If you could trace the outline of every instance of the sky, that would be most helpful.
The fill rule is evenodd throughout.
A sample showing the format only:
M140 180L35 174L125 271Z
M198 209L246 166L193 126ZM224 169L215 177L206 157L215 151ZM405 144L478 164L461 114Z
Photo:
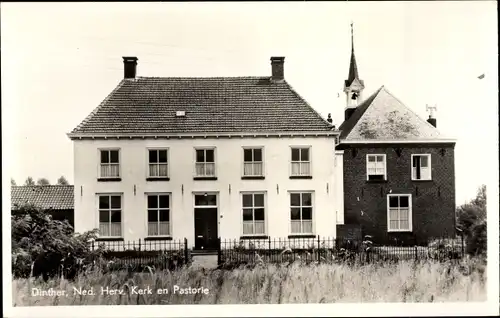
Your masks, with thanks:
M456 202L460 204L474 197L478 186L486 182L493 172L497 175L498 137L498 76L497 9L494 1L426 2L333 2L247 3L243 2L177 3L2 3L1 14L2 134L5 153L10 158L3 170L20 185L29 175L36 179L44 176L53 184L62 174L73 183L73 146L66 134L79 124L110 92L123 77L122 56L138 56L138 76L267 76L271 74L270 56L285 56L285 79L325 118L330 112L337 127L342 122L345 103L343 81L347 78L351 46L350 23L354 22L354 42L360 78L364 80L366 97L383 85L406 105L422 117L427 118L426 105L437 105L437 126L443 135L456 139Z

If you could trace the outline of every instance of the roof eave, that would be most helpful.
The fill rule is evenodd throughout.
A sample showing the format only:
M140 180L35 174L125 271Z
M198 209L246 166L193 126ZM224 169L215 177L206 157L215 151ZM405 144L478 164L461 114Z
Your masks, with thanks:
M176 138L183 139L190 138L222 138L267 137L309 137L332 136L339 136L341 131L334 129L330 130L306 131L282 132L277 131L261 132L245 132L223 133L124 133L116 134L108 133L104 134L100 133L67 133L68 137L73 140L86 139L138 139L155 138L153 139L162 138Z
M339 144L402 144L407 143L411 144L424 143L456 143L457 139L447 138L436 138L432 139L412 139L408 140L402 139L389 139L383 140L385 139L368 140L370 139L362 140L351 140L341 139Z

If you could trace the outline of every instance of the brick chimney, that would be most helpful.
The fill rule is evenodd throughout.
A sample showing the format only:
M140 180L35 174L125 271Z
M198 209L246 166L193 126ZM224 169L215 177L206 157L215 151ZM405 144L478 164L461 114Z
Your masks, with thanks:
M436 117L435 119L434 113L437 109L437 107L435 105L433 106L426 105L426 111L430 112L429 113L429 117L427 120L431 125L437 128Z
M124 69L124 78L127 79L134 79L136 76L137 62L138 58L136 57L123 57Z
M434 118L430 116L429 117L427 120L427 122L428 122L432 125L437 128L437 125L436 118Z
M285 57L271 57L272 73L271 80L274 82L279 81L283 81L284 79L284 61Z
M327 122L331 124L333 123L332 116L331 118L331 113L328 113L328 115Z

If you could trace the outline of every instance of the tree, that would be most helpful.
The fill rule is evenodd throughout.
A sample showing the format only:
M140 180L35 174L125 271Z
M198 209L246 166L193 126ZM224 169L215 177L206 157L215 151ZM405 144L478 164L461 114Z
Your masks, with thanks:
M487 221L486 203L487 199L486 194L486 186L482 185L478 189L476 197L470 201L457 208L457 225L463 232L467 240L467 253L475 255L485 255L486 251L486 219Z
M11 186L16 186L17 185L16 182L12 177L11 179Z
M61 176L57 181L57 185L69 185L69 183L65 177L63 176Z
M39 180L38 178L37 185L50 185L50 183L48 179L44 178L40 178Z
M25 180L25 186L34 186L35 184L35 183L34 179L30 176Z
M89 264L100 251L95 253L91 250L89 242L97 237L97 229L80 234L74 232L72 226L66 221L53 220L50 214L31 204L19 205L12 213L11 222L12 270L15 277L41 276L45 279L59 275L60 269L64 270L65 277L69 278L74 277L81 268L81 265Z

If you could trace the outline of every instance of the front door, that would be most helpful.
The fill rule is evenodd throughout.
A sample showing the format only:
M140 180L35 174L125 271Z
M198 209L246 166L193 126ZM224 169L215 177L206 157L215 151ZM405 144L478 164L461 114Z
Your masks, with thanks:
M194 216L195 222L195 249L202 250L212 250L217 249L218 230L218 219L217 198L217 194L196 194L195 197Z

